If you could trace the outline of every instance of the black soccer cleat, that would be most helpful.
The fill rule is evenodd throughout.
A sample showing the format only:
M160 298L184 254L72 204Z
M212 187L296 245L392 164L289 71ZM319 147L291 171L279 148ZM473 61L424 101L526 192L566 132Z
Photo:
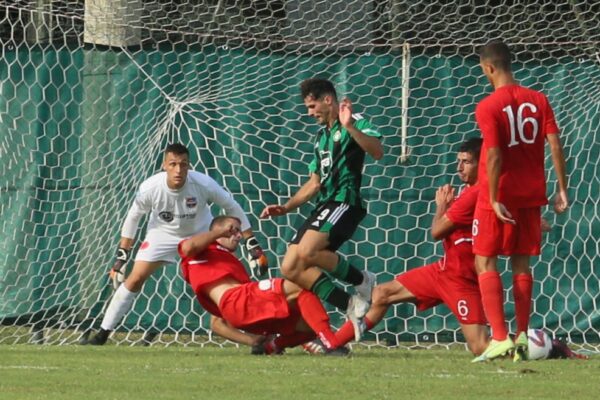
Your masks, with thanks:
M93 345L100 346L105 344L106 343L111 332L110 330L105 330L101 328L96 334L95 336L94 336L90 339L85 344L89 345Z
M346 357L350 355L350 350L345 346L341 346L333 349L326 349L324 353L325 356L344 357Z

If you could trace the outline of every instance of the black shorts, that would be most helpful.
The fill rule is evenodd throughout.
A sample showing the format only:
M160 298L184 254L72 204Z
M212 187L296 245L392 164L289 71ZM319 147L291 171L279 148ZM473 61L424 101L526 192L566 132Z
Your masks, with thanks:
M351 237L366 214L366 210L361 207L351 206L345 203L331 201L326 203L315 209L298 230L290 242L290 244L298 244L307 230L314 230L329 234L329 244L326 248L331 251L335 251L346 241Z

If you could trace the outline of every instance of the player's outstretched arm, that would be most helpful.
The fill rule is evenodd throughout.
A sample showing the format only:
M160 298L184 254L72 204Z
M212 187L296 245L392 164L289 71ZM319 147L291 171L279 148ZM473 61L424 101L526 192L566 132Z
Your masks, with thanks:
M367 135L355 127L353 118L352 117L352 102L347 98L342 100L339 106L339 117L341 125L345 128L359 146L372 157L377 160L381 159L384 153L381 141L376 137Z
M320 179L319 175L313 173L305 184L283 205L267 205L260 215L260 218L266 218L276 216L284 215L294 210L309 201L313 196L317 194L320 189Z
M237 329L230 325L227 321L222 318L214 316L211 316L211 330L216 334L228 340L241 344L252 346L262 343L265 339L264 336L247 333Z
M566 164L562 147L559 137L555 134L550 134L546 136L550 147L552 159L558 183L558 190L554 200L554 208L556 213L562 213L568 208L569 204L567 189L568 186L566 172Z

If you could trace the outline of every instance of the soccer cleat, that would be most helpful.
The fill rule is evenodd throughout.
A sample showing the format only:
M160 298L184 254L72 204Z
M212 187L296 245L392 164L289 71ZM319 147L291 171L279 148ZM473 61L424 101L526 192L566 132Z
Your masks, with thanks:
M315 340L305 343L302 346L305 351L311 354L321 354L327 356L347 356L350 354L350 350L346 347L342 346L335 348L330 349L326 348L322 341L319 339L315 339Z
M347 347L343 346L342 346L332 349L326 349L324 355L326 356L341 357L345 357L350 355L350 351Z
M514 344L515 344L515 348L513 356L513 362L517 362L524 361L528 359L528 338L526 332L520 332L516 338Z
M87 341L85 344L90 345L104 345L107 341L111 331L107 330L105 330L101 328L97 333L97 334Z
M477 357L472 360L473 363L477 362L481 362L494 359L501 356L509 354L514 350L515 346L511 338L507 337L505 340L501 341L492 340L486 349L481 355Z
M302 348L307 352L311 354L321 354L325 353L325 347L320 339L316 339L302 344Z
M364 300L371 304L372 294L373 289L376 283L376 279L375 275L371 272L367 271L362 271L363 277L363 282L355 287L355 290L358 296L359 296Z
M350 297L350 298L347 310L346 311L348 319L351 321L354 328L355 336L355 341L360 341L365 329L363 319L370 307L370 303L365 300L359 295L354 295Z
M356 320L351 320L354 329L355 337L355 341L360 341L363 335L366 330L366 322L365 324L364 318L362 318L355 321Z

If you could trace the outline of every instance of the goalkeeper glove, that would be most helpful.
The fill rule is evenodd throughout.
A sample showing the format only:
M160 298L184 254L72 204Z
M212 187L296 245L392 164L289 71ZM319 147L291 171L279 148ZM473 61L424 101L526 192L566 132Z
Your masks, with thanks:
M268 260L263 250L254 236L251 236L245 240L245 245L247 253L247 257L249 265L253 273L258 277L262 277L266 275L268 271Z
M114 289L117 289L121 283L125 280L126 264L129 258L130 250L119 247L116 254L116 259L109 273L110 278Z

